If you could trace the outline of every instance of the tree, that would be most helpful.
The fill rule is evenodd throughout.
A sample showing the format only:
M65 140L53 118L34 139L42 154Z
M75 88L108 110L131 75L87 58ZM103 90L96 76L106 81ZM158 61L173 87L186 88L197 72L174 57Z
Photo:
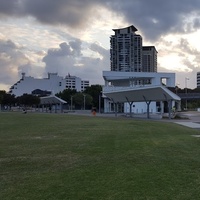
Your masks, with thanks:
M10 110L12 105L13 106L14 106L16 102L16 99L14 95L9 94L4 91L0 91L0 104L4 105L5 106L9 106Z
M85 102L85 107L87 110L90 106L91 109L92 104L92 100L93 100L91 95L82 93L83 92L77 92L73 97L73 101L74 101L75 105L78 109L82 109L84 108L84 104Z
M99 103L101 103L101 108L103 105L103 101L99 102L100 99L101 101L102 93L102 86L97 84L98 85L91 85L91 86L86 88L84 92L85 93L91 95L93 99L92 103L94 107L98 108L99 107Z
M38 105L40 102L40 101L39 97L29 94L23 94L23 95L17 98L17 101L19 105L28 106Z
M6 91L4 90L0 90L0 104L2 104L4 96L6 95Z
M63 91L56 94L56 96L64 100L69 103L70 101L71 103L71 96L75 95L77 93L76 90L68 89L67 89L63 90Z

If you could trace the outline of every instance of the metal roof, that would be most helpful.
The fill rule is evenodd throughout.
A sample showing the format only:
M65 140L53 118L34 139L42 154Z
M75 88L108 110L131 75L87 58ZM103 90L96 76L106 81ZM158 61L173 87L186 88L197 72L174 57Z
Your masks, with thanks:
M114 31L123 30L123 29L132 28L130 29L134 32L138 31L136 27L132 25L124 28L115 29L111 29Z
M57 97L57 96L52 95L50 96L40 97L40 104L61 104L59 103L63 104L67 103L67 102Z
M117 103L118 101L119 103L126 102L131 102L158 101L166 101L171 100L180 101L181 99L179 96L172 92L168 89L166 87L162 86L158 85L160 86L145 86L129 88L115 89L106 91L106 88L103 93L103 94L112 100Z

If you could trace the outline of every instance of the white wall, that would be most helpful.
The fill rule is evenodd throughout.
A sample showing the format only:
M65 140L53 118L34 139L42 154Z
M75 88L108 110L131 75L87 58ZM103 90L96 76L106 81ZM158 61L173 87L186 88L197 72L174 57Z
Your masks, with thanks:
M14 88L10 90L11 92L11 94L13 94L16 96L20 96L24 94L24 93L31 94L33 90L38 89L52 92L52 94L55 94L61 92L65 89L66 89L66 79L61 77L56 74L58 73L48 73L48 78L41 79L37 79L29 76L30 77L25 76L25 74L23 74L22 79L12 86ZM73 80L75 81L74 85L76 90L79 91L81 91L81 80L79 77L75 77L74 75Z
M132 113L139 114L147 113L147 106L146 102L135 102L134 104L133 102L132 109ZM157 112L156 103L157 102L152 102L150 103L149 112L151 113L155 113ZM124 103L124 112L126 113L130 113L130 107L129 103Z

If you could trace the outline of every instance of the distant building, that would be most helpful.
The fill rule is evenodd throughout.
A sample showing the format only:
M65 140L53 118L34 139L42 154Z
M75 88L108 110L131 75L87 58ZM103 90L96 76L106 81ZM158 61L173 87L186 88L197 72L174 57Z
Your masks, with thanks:
M175 87L175 73L157 73L157 49L153 46L142 46L142 37L134 32L138 31L133 25L128 27L120 29L112 29L116 33L110 37L110 71L103 71L103 77L105 81L105 86L103 87L104 103L104 112L109 112L118 111L126 113L132 112L139 113L143 113L147 112L147 107L149 107L149 111L153 113L164 111L164 103L157 99L153 101L149 101L149 106L146 102L148 101L143 93L144 92L144 88L152 88L152 92L156 87L163 87L164 82L167 87ZM119 103L119 96L116 95L122 91L130 92L130 91L138 90L138 93L133 93L136 95L143 94L143 98L135 102L128 101L128 97L124 96L124 101ZM110 96L116 97L115 101L111 98L107 97L108 93L113 94ZM200 85L200 72L199 74L199 87ZM159 91L161 96L164 94ZM175 105L175 102L172 102L172 105ZM167 100L167 96L165 99Z
M157 52L155 47L153 46L143 46L142 49L142 72L157 72ZM145 84L151 84L151 80L149 79L147 79L142 81Z
M137 30L133 25L128 27L120 29L114 29L112 30L116 33L110 37L110 51L111 71L132 72L138 72L142 71L142 37L134 32L138 31Z
M166 83L166 87L175 87L175 73L164 73L148 72L150 73L144 72L121 72L103 71L103 77L105 81L105 85L103 87L103 94L107 92L111 92L116 93L123 90L126 91L139 88L139 89L143 89L146 87L150 87L163 86L163 82L165 79ZM132 107L132 112L137 113L143 113L147 112L147 106L145 100L143 101L145 102L133 102ZM104 111L105 113L114 112L115 107L113 102L112 99L106 98L104 98ZM163 102L160 102L152 101L150 105L150 110L152 113L156 113L161 107L163 112L164 106ZM129 113L130 109L130 101L129 103L127 99L127 102L123 103L123 106L121 106L121 110L125 113ZM140 85L136 84L138 79L150 80L150 83L144 84L145 85Z
M142 49L142 71L145 72L157 72L157 51L155 47L153 46L143 46Z
M87 87L89 86L89 81L87 80L82 80L78 77L74 76L72 76L69 75L65 77L66 85L66 89L74 89L78 91L84 91L86 88Z
M200 72L197 72L197 88L200 88Z
M57 75L57 73L48 73L48 78L39 79L32 77L28 76L30 77L25 76L25 73L22 73L22 78L16 83L12 86L11 87L9 93L14 95L16 96L20 96L26 93L29 94L50 94L48 93L55 94L61 92L66 89L74 89L79 92L80 91L84 91L89 85L89 81L86 81L82 80L78 77L69 75L64 78L60 76Z

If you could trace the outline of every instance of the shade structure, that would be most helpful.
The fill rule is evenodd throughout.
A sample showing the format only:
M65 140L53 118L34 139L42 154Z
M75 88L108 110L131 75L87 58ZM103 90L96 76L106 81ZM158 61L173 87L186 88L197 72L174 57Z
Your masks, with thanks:
M62 99L57 97L57 96L52 95L50 96L40 97L40 104L46 105L47 104L63 104L68 103L66 101L62 100Z
M180 101L181 99L179 96L172 92L164 86L143 86L139 87L121 88L115 88L107 90L105 89L103 93L106 97L110 98L113 102L118 103L127 102L131 102L158 101L167 101L171 100Z

